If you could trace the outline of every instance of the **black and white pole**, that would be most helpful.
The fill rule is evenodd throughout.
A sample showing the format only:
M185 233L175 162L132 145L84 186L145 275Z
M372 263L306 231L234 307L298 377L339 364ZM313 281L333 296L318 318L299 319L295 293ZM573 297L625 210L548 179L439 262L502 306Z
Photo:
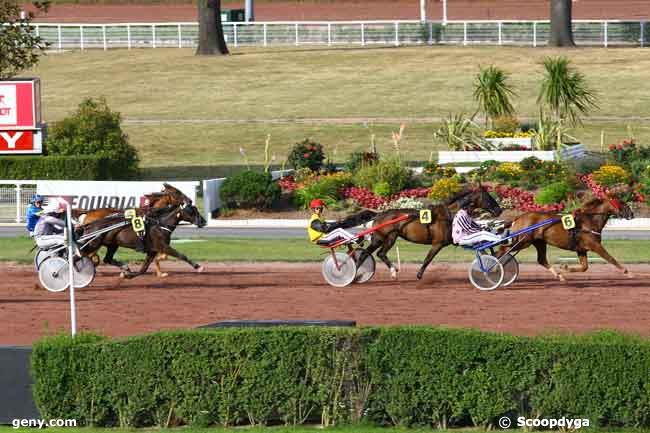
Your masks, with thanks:
M71 335L76 336L76 310L74 286L74 260L75 254L74 239L74 235L72 223L72 218L71 205L68 203L66 204L67 228L68 256L68 262L70 303L71 321Z

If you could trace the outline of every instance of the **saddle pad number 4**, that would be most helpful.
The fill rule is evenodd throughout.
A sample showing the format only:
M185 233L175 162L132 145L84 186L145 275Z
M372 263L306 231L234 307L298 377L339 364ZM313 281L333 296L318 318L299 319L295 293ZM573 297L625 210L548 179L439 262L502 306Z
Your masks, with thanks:
M574 215L563 215L561 218L562 224L564 229L566 230L570 230L575 228L576 226L575 220L573 216Z
M433 221L432 220L431 210L427 209L423 209L425 210L420 210L419 217L420 222L423 224L429 224Z

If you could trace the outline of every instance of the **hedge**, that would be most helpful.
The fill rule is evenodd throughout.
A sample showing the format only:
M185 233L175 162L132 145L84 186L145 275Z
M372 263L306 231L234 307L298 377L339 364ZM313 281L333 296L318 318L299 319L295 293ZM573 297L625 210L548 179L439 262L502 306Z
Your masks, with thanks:
M93 156L16 156L14 157L0 157L0 178L19 180L23 179L46 180L105 180L129 178L131 174L123 161Z
M367 423L404 426L425 425L444 428L468 426L493 427L500 417L588 418L591 426L649 427L650 423L650 341L606 332L582 337L518 337L473 331L420 327L350 329L322 328L287 328L203 330L162 333L113 341L95 336L45 338L34 346L32 361L35 400L43 418L73 418L86 425L131 427L180 425L261 425L280 422L289 425L318 421L326 425Z

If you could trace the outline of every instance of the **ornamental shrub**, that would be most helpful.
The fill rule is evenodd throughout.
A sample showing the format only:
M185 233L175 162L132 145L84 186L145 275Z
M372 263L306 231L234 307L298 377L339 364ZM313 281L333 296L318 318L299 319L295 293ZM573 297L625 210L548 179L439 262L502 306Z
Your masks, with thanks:
M321 144L309 139L306 139L301 142L295 144L287 158L289 165L295 169L308 168L313 171L319 171L321 168L325 159L325 154Z
M362 167L368 165L376 164L379 160L379 154L375 152L371 152L359 150L354 152L349 155L348 160L345 165L345 169L348 171L353 172Z
M89 97L80 103L78 109L71 115L60 121L53 124L49 131L46 146L49 155L66 156L73 156L88 155L115 160L120 171L115 173L109 173L109 178L129 178L136 175L139 161L137 150L129 144L127 135L121 129L121 114L113 111L108 107L105 97L95 100Z
M328 206L332 206L337 201L341 198L340 193L341 189L351 184L352 175L344 172L337 173L310 178L309 181L299 186L294 192L294 200L297 206L303 208L307 208L312 200L317 198L323 200Z
M535 197L535 203L544 205L549 204L557 204L567 199L568 194L573 191L572 185L569 185L566 181L561 181L550 184L544 187Z
M499 164L494 173L494 177L498 180L503 181L514 181L519 179L523 173L521 166L517 163L509 162L506 162Z
M593 172L593 179L599 184L607 187L612 186L616 184L627 184L631 181L631 177L629 172L622 167L617 165L604 165L597 170Z
M378 163L362 167L355 173L353 179L354 185L374 191L375 186L381 183L385 184L382 188L389 191L384 195L391 195L397 193L408 186L411 180L411 171L403 165L399 159L388 159L390 160L380 161Z
M442 202L451 197L462 189L462 185L458 176L455 176L450 178L443 178L439 180L432 185L431 190L429 194L429 198L434 202Z
M248 170L239 173L234 176L227 178L222 185L220 191L220 196L225 205L230 208L241 208L248 209L253 208L263 210L271 208L274 202L280 198L281 192L280 186L274 181L269 173L252 171Z
M440 165L434 162L426 163L423 169L423 173L426 177L430 177L432 181L436 181L442 178L447 178L455 176L457 173L455 167Z
M373 189L373 193L377 195L382 197L386 197L390 195L391 193L391 189L390 185L386 182L383 181L376 184L375 185Z

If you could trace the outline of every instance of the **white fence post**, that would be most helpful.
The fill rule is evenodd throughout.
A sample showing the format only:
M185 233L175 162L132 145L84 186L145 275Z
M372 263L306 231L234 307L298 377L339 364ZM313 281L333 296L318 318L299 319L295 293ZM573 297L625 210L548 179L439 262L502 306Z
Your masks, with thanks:
M327 23L328 41L328 46L330 46L332 45L331 32L331 23L329 22Z
M16 187L16 222L19 223L21 222L21 184L17 182Z
M58 50L61 51L62 49L62 38L61 25L59 25L57 26L58 34Z
M36 36L40 36L40 26L39 24L35 24Z
M395 46L399 46L399 22L395 22Z
M467 22L464 22L463 33L463 45L466 46L468 42L467 39Z
M361 45L364 46L365 46L365 27L363 22L361 22Z
M84 24L80 25L80 50L84 51L84 35L83 28L85 27L82 25Z
M128 49L130 49L132 48L131 31L131 26L129 25L127 25L127 37Z
M603 24L604 38L604 47L608 47L608 23L606 20Z
M181 25L179 22L178 27L178 47L181 48L182 48L182 36Z
M537 47L537 22L533 22L533 47Z
M267 23L264 23L263 26L263 44L266 48L267 44Z
M152 24L152 47L155 48L156 48L156 31L155 24Z
M433 45L433 22L429 22L429 35L428 41L429 45Z
M238 45L237 24L233 22L233 32L234 46L237 47Z
M298 23L295 23L295 45L298 46L299 44L299 32Z
M103 45L103 49L106 51L108 47L107 46L106 30L106 26L104 25L102 25L102 29Z
M643 20L640 24L640 46L643 48L645 45L645 23Z
M498 45L502 45L502 22L499 21L498 24Z

